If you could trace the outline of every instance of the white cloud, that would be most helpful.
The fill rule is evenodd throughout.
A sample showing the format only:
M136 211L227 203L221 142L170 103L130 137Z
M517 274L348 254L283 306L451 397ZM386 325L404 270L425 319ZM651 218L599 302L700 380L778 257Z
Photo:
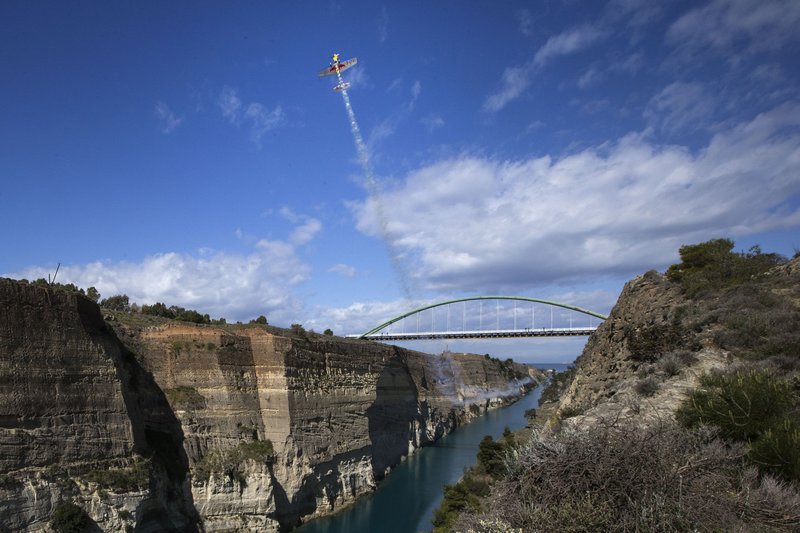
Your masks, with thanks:
M641 135L632 134L613 142L558 159L547 157L505 163L473 156L438 162L408 174L395 189L384 192L381 201L393 208L386 212L386 234L393 236L393 244L403 255L419 285L432 289L465 291L527 288L555 281L565 281L605 275L629 275L673 262L679 245L724 235L739 235L800 225L800 212L796 205L800 189L800 106L784 105L727 131L715 135L705 149L692 153L685 147L653 144ZM359 230L370 235L380 235L371 200L354 205Z
M644 116L651 125L657 126L666 133L670 134L708 128L715 106L714 100L701 83L692 82L674 82L665 88L650 100L644 112Z
M509 67L504 70L502 77L500 90L486 98L483 106L485 111L496 112L500 110L510 102L518 97L530 84L530 76L533 70L531 62L529 64L519 67Z
M162 101L158 101L155 106L154 112L159 122L161 131L166 134L170 133L176 129L184 119L176 117L166 103Z
M667 35L668 41L674 44L699 49L710 47L722 51L729 51L738 43L745 43L751 52L781 49L786 43L800 39L797 29L800 24L800 3L794 0L713 0L707 4L689 11L671 25Z
M609 70L621 72L635 73L640 70L644 63L644 56L642 52L636 52L622 60L612 63Z
M535 54L533 62L535 66L539 67L558 57L571 54L586 48L601 38L605 34L598 28L591 25L585 25L568 30L555 36L549 38L545 44Z
M389 85L386 89L386 92L390 92L398 88L402 83L403 79L401 78L395 78Z
M269 316L271 322L287 323L299 313L303 305L291 295L291 287L307 279L311 269L297 257L292 246L278 241L261 241L252 253L244 255L205 251L195 254L165 253L148 256L140 262L96 262L85 265L63 266L59 273L60 281L73 283L82 287L96 286L103 297L126 293L134 303L152 304L158 301L171 305L179 305L230 320L246 320L260 314ZM11 275L11 277L33 279L42 276L46 269L33 267Z
M222 113L223 117L227 119L232 124L237 124L239 117L239 113L242 106L242 102L238 95L238 90L229 86L224 86L218 99L217 103Z
M252 102L245 106L239 96L236 87L224 86L216 102L223 116L229 123L238 127L243 124L249 124L250 132L250 140L256 148L261 148L261 140L266 133L282 124L284 120L284 113L281 106L279 105L270 110L264 104L257 102Z
M366 87L369 86L369 78L367 74L366 69L363 65L359 64L358 67L349 69L343 73L343 79L351 84L352 88Z
M337 334L341 335L350 334L361 334L387 320L425 304L420 302L410 302L406 300L395 300L386 302L377 301L361 302L355 302L347 307L339 308L319 308L314 313L314 317L305 322L306 327L320 331L329 327Z
M589 46L601 38L605 33L598 28L589 24L571 29L549 38L543 46L537 51L532 60L520 66L508 67L503 72L500 90L486 98L483 106L485 111L496 112L521 95L529 87L531 76L539 69L558 57L575 53Z
M579 87L583 89L602 78L602 74L596 66L592 66L579 78L577 83Z
M518 12L518 16L519 28L521 33L526 36L533 36L533 17L529 9L523 9Z
M251 121L251 140L257 147L261 148L261 139L265 133L275 128L283 122L284 115L281 106L277 106L273 109L269 110L262 104L256 102L249 104L244 116Z
M290 241L292 244L300 246L306 244L311 241L322 228L322 225L320 221L314 218L309 217L300 225L293 230L290 236Z
M356 268L350 265L340 263L332 266L328 269L328 272L334 273L344 277L351 278L356 275Z
M413 84L411 89L412 103L415 102L421 93L421 84L419 80L415 80Z
M615 19L624 20L629 27L639 27L644 26L661 17L663 13L662 5L659 2L651 0L611 0L606 6L606 14L608 18Z
M384 43L388 38L388 24L389 20L388 13L386 7L382 7L378 19L378 32L379 42Z
M433 132L436 129L443 127L445 123L444 119L438 114L431 114L421 119L422 124L427 128L429 132Z
M322 228L322 222L284 207L279 213L296 226L285 240L257 239L237 228L234 233L240 241L251 248L249 253L238 254L202 248L195 253L168 252L147 256L139 262L121 262L99 261L84 265L61 266L58 279L65 283L74 283L80 287L95 286L104 297L125 293L137 304L151 304L159 301L171 305L179 305L230 320L246 320L265 313L270 319L270 323L287 325L298 320L304 313L303 302L292 294L293 287L308 280L311 274L311 267L298 256L297 248L311 242ZM34 279L47 276L49 268L31 267L7 276L14 278Z

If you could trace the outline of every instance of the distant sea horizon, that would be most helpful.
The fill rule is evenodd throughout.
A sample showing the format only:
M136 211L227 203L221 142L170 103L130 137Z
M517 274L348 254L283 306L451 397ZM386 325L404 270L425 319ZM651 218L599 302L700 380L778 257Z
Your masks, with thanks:
M562 362L558 363L551 363L549 362L545 363L538 362L534 363L527 363L530 365L539 369L544 370L554 369L558 372L561 372L574 365L574 362L566 363Z

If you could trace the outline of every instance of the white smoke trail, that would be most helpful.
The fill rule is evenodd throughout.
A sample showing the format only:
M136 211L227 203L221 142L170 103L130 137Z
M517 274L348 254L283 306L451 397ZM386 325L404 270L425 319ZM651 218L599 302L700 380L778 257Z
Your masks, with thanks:
M352 132L366 181L368 194L375 208L382 239L387 249L397 280L400 285L406 299L410 301L413 300L407 273L395 248L388 231L388 222L385 215L377 184L370 164L368 152L362 136L340 71L337 66L336 70L339 84L342 88L341 91L349 119Z

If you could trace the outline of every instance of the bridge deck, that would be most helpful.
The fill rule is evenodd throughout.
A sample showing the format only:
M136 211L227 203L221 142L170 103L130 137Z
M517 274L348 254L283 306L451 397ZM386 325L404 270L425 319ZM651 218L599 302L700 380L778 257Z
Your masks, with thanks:
M572 336L587 336L596 330L596 326L590 327L556 328L544 328L516 330L499 330L439 332L393 333L375 333L363 337L371 340L382 341L417 340L442 339L467 339L490 338L537 337ZM348 335L357 339L361 335Z

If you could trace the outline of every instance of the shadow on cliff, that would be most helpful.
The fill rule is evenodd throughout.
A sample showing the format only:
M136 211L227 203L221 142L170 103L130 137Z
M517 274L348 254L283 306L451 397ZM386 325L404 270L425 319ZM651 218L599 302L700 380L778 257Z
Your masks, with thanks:
M194 505L188 476L189 462L183 447L183 430L164 393L149 372L145 371L137 360L135 354L122 343L111 328L105 323L99 307L93 301L78 297L78 311L83 326L94 342L103 347L113 361L119 378L122 394L131 423L134 439L134 452L150 458L152 465L150 480L150 498L141 502L137 511L137 531L198 531L199 518Z
M387 473L387 469L396 465L409 451L409 444L413 443L416 448L417 444L417 430L424 427L424 421L418 409L418 390L409 372L408 366L398 357L392 357L383 368L376 384L376 399L367 410L369 436L371 444L373 474L376 480L382 479Z

